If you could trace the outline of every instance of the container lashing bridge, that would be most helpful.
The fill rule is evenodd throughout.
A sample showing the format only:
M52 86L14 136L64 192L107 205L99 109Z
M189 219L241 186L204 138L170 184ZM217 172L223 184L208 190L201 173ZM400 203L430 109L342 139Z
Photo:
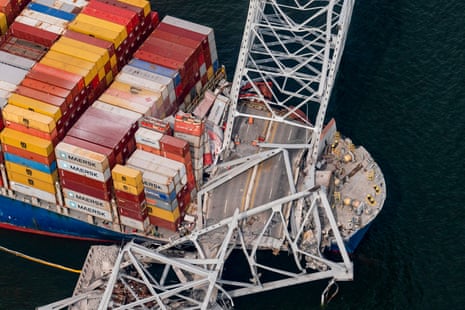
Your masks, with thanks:
M334 281L347 281L353 279L353 266L345 247L326 192L315 180L317 160L323 149L321 138L327 107L342 54L355 0L251 0L236 69L229 95L230 101L221 159L211 172L211 177L197 194L197 226L191 233L154 248L149 248L133 243L126 244L116 255L116 261L110 272L96 281L76 290L73 297L39 308L44 309L78 308L119 309L224 309L232 307L234 298L241 296L323 279L329 279L329 287L322 295L322 303ZM321 237L330 232L322 229L322 221L329 224L341 258L336 261L326 258L321 252ZM251 142L257 140L257 132L261 139L252 146ZM229 260L242 263L230 264Z

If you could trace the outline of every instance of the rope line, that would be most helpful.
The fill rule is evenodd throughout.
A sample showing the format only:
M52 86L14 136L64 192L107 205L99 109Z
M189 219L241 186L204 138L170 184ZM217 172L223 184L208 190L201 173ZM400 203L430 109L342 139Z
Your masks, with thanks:
M25 259L31 261L48 266L66 271L74 273L81 273L81 270L71 268L50 262L37 258L27 255L17 251L12 250L2 246L0 246L0 250L5 252Z

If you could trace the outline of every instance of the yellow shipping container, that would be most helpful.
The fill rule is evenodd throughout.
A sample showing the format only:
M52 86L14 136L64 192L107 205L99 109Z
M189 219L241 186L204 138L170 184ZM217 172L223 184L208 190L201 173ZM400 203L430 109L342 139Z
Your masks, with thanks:
M98 71L99 81L103 81L101 80L105 79L106 75L105 68L103 67Z
M6 33L8 29L7 19L5 14L1 12L0 13L0 34L2 35Z
M7 171L11 171L11 172L23 175L27 177L33 178L43 182L53 184L57 181L58 181L58 171L56 170L51 174L46 173L35 169L30 168L30 167L7 161L5 161L5 164Z
M109 104L123 108L132 111L139 113L146 116L150 116L151 114L151 109L152 108L147 105L145 105L133 102L117 97L113 96L103 93L99 98L99 100Z
M112 68L116 68L118 63L118 60L116 55L113 55L112 57L111 55L110 62Z
M85 85L89 85L90 81L85 77L89 75L89 70L88 70L74 66L65 62L56 60L45 55L40 61L40 63L55 68L63 70L67 72L73 73L85 78Z
M76 40L66 37L61 37L58 41L58 42L62 42L68 45L73 46L79 49L80 50L85 50L101 56L103 61L103 65L104 65L111 60L110 59L108 51L104 48L103 48L90 44L80 41Z
M143 8L144 10L144 15L147 16L151 11L150 2L145 0L119 0L119 2L127 3L134 6Z
M51 133L56 127L56 123L52 117L36 112L25 109L11 104L7 104L3 109L2 112L4 120L24 125L30 128L36 129L44 132Z
M110 30L116 34L114 38L115 47L117 47L126 39L128 35L125 26L111 22L95 17L84 14L80 13L82 14L77 15L75 19L71 24L75 22L81 22L89 24L99 28Z
M53 152L53 145L51 141L23 133L9 128L4 128L0 134L1 142L3 143L17 148L26 150L39 155L47 157L49 155Z
M8 99L8 103L16 106L22 108L35 112L45 115L50 116L56 122L58 122L62 116L60 108L29 97L28 97L13 93Z
M167 221L172 222L174 223L180 216L179 209L177 206L174 211L170 211L148 204L147 203L148 211L149 215L155 216Z
M210 66L207 71L207 79L209 80L213 77L214 73L214 71L213 66Z
M92 36L106 41L112 42L116 49L122 42L119 38L119 33L113 30L104 28L102 27L81 21L75 20L68 25L68 29L77 32Z
M111 71L107 73L105 77L106 83L108 85L110 85L112 83L113 79L113 72Z
M55 184L41 181L35 178L30 177L17 173L11 171L7 171L9 180L12 181L27 185L49 193L55 194L56 192Z
M69 44L62 42L57 41L53 44L50 50L53 51L87 61L94 64L97 70L104 67L105 63L104 58L100 55L88 50L85 50Z
M114 181L115 181L134 186L138 186L143 184L142 176L142 172L136 169L118 164L112 169L112 177Z
M118 190L128 193L132 195L139 195L144 189L143 183L136 186L129 185L121 182L115 181L113 183L115 189Z
M49 58L68 64L76 67L85 69L88 73L84 76L85 78L85 82L89 81L90 82L97 74L97 66L95 63L80 59L70 55L68 55L54 51L50 51L43 57L45 58Z

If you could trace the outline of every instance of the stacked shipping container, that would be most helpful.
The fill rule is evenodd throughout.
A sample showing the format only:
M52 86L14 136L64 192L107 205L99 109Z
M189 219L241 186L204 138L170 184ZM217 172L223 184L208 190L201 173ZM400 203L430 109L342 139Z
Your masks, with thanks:
M0 28L5 35L0 39L0 102L6 128L0 134L11 189L53 203L64 201L65 214L107 227L112 221L114 229L132 230L147 231L150 225L176 231L191 200L191 191L196 189L195 170L200 161L192 163L192 156L201 156L201 147L194 143L192 151L186 141L170 136L172 131L169 125L159 120L173 114L184 101L189 102L212 75L216 56L213 33L209 28L172 18L144 43L145 48L137 49L158 22L158 15L150 10L150 2L143 0L35 0L29 4L20 2L25 9L7 17L5 8L0 15ZM135 51L147 57L129 60ZM145 127L136 132L138 122L142 118L140 124ZM191 134L192 127L188 133L177 130L179 134ZM4 19L11 27L6 31ZM205 130L203 126L194 130Z

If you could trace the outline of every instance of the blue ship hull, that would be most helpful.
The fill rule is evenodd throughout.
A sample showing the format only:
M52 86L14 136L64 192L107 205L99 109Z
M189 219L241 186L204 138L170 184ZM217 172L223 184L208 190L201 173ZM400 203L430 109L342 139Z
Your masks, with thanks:
M121 242L126 240L143 239L139 236L129 234L125 234L93 225L88 223L31 205L25 202L13 199L0 195L0 227L2 228L38 234L64 238L98 241Z

